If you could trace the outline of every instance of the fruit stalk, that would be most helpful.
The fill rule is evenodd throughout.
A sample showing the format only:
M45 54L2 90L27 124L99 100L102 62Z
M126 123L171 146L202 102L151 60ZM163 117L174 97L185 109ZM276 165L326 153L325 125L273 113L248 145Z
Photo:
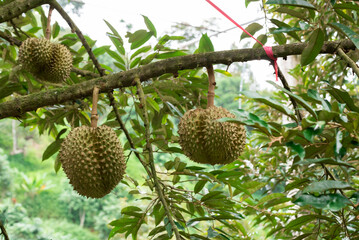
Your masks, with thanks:
M207 66L208 80L208 87L207 104L207 108L214 106L215 88L216 85L214 71L212 63L211 65Z
M96 128L97 126L98 119L97 106L99 92L99 88L95 86L93 90L93 104L91 114L91 127Z
M46 39L49 40L50 40L51 36L51 18L52 12L54 9L54 8L51 4L49 9L47 22L46 35Z

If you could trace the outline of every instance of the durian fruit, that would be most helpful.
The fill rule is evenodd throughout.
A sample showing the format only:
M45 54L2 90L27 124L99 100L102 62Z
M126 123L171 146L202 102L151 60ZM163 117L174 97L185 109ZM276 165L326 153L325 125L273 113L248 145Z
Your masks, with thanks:
M32 73L36 73L42 70L47 63L49 63L52 57L51 48L51 43L48 39L27 38L22 44L19 49L19 62L23 65L24 69Z
M225 109L221 107L212 106L206 109L195 109L187 111L182 117L178 126L179 142L185 155L197 163L207 163L212 165L219 164L226 164L232 162L238 158L244 149L246 140L246 131L244 126L233 123L215 121L218 119L226 117L234 118L236 116Z
M111 192L113 188L117 185L124 175L126 166L122 147L114 130L107 126L100 126L95 128L86 126L82 126L73 129L63 141L58 157L62 164L63 169L69 179L72 186L80 195L92 198L100 198Z
M64 45L58 44L52 44L51 53L52 51L52 56L50 61L48 65L48 79L53 82L60 82L64 81L69 77L72 67L72 56L70 52Z
M22 64L23 68L31 73L40 80L55 83L60 83L68 78L72 67L72 57L70 52L64 45L52 43L46 39L29 38L24 41L20 47L19 52L19 62Z

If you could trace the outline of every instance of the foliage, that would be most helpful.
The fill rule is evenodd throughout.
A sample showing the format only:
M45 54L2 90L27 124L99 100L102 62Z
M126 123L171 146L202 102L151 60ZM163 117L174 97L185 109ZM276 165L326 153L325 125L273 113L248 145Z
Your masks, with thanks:
M12 187L12 180L11 175L12 169L11 169L8 161L2 149L0 149L0 197L3 198L7 196L11 193Z
M271 26L266 34L262 34L260 25L248 25L247 30L264 40L272 38L281 45L291 42L308 42L301 56L301 63L290 72L299 82L292 92L272 82L276 92L253 92L246 84L241 93L242 107L238 110L236 119L220 119L247 126L248 132L248 142L246 150L238 160L225 166L211 166L195 164L184 157L178 144L177 125L179 119L187 110L206 106L208 76L199 68L181 70L150 79L139 88L115 89L113 93L119 113L123 118L126 130L121 125L109 99L103 95L99 104L100 122L114 128L120 136L127 130L132 141L123 141L129 164L140 159L144 169L144 174L133 176L127 174L114 194L132 200L124 206L113 195L100 201L82 199L66 189L61 195L61 200L66 203L69 211L76 213L78 219L69 220L93 228L109 238L158 239L170 239L178 233L185 239L250 239L261 228L268 239L358 239L357 205L359 200L357 169L359 116L357 78L350 75L346 62L338 60L337 56L318 56L325 41L341 40L347 37L357 45L359 37L354 28L358 23L357 12L359 8L356 3L335 1L271 0L262 6L270 18ZM215 49L207 35L202 35L198 48L192 51L172 48L170 43L183 40L183 36L157 36L156 28L149 18L143 16L145 28L127 34L124 39L112 24L106 21L112 46L96 46L96 41L85 37L97 59L106 56L114 63L106 65L101 62L107 74L134 69L147 64L187 54L208 52ZM89 109L93 106L90 99L77 99L61 105L42 108L25 114L22 118L22 126L38 129L40 134L48 133L54 140L44 152L43 160L54 159L62 140L71 128L90 123ZM27 72L17 69L17 48L2 40L0 47L0 52L3 59L0 64L0 101L7 101L15 95L26 95L46 90L43 85ZM76 33L59 36L54 23L53 39L62 43L72 51L75 68L99 74ZM40 221L27 217L27 212L20 207L12 214L8 213L10 231L19 228L17 239L22 239L22 230L29 236L39 239L44 235L31 235L42 231ZM15 25L30 37L41 37L46 28L46 15L41 7L26 13ZM38 197L43 183L25 180L24 188L32 198ZM73 73L65 84L72 85L87 81L89 77ZM19 40L24 40L25 36L2 23L3 31ZM294 113L290 99L298 104L299 115ZM94 209L104 211L103 215L95 217ZM143 88L145 98L137 96L137 92ZM231 75L222 69L216 69L220 74ZM245 5L261 3L247 0ZM227 79L218 82L224 87ZM35 15L43 18L39 24ZM57 171L61 165L54 161ZM110 231L104 221L109 221ZM26 219L19 223L18 218Z

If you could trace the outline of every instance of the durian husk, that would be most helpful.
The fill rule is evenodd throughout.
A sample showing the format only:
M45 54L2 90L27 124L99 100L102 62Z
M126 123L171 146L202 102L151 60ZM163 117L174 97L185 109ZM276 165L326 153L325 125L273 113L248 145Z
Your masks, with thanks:
M18 57L19 61L23 66L24 69L32 73L37 73L42 71L46 64L50 62L52 57L51 48L51 42L46 39L29 38L24 40L22 44L19 49Z
M178 126L179 142L185 155L197 163L204 163L213 165L218 164L227 164L237 160L245 148L246 136L246 131L244 126L228 122L220 122L215 120L226 117L233 118L236 116L224 108L213 106L206 109L195 109L187 111L182 117Z
M95 128L86 126L82 126L73 129L63 141L58 157L62 164L63 169L70 181L70 183L79 194L90 198L101 198L111 192L123 177L125 173L126 164L124 158L123 150L116 134L114 130L107 126L100 126Z
M29 38L24 41L20 47L18 61L22 64L23 68L32 74L37 78L42 81L54 83L60 83L64 81L69 77L72 67L72 56L70 52L64 45L53 43L46 39Z

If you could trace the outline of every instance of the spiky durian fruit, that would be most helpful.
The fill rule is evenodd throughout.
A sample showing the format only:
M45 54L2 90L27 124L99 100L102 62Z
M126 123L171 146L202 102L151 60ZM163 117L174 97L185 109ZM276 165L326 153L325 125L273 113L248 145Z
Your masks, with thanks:
M45 65L50 62L51 58L52 58L51 43L48 39L27 38L22 44L19 49L19 62L23 65L24 69L32 73L36 73L42 71Z
M64 81L69 77L72 67L72 56L70 52L64 45L58 44L52 44L52 46L51 50L52 56L50 61L48 65L48 77L49 81L54 82L60 82Z
M70 132L63 142L60 150L59 157L64 171L69 179L72 186L80 195L93 198L100 198L111 192L113 188L117 185L124 175L126 166L122 147L114 130L107 126L101 126L94 128L86 126L82 126L74 129Z
M185 155L195 162L213 164L226 164L232 162L238 158L242 152L245 146L246 136L246 132L244 126L228 122L219 122L215 120L226 117L234 118L236 116L223 108L213 106L207 109L196 109L186 112L181 119L178 128L179 138L179 142Z
M24 69L30 72L37 78L44 81L55 83L60 83L68 78L72 67L72 57L70 52L64 45L52 43L46 39L29 38L24 41L20 47L19 52L19 62L23 65Z

